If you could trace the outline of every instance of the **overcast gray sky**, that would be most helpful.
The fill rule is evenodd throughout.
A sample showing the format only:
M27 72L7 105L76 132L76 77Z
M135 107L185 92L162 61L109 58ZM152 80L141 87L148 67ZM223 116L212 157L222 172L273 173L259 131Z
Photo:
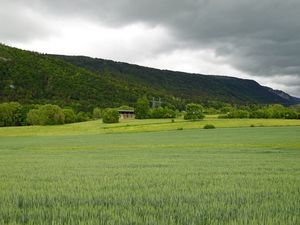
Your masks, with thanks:
M17 47L47 53L82 55L128 62L159 68L207 74L229 75L238 77L254 79L261 84L285 91L296 96L300 96L300 0L294 0L71 0L0 0L0 42Z

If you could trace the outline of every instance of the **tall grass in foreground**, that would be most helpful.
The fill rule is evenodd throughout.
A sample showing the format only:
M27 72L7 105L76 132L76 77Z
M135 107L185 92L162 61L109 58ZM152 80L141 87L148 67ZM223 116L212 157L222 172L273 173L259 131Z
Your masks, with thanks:
M200 129L150 133L97 134L93 135L32 137L0 137L0 224L70 224L216 224L266 224L270 225L279 224L291 225L300 224L300 143L299 139L300 127L281 127L275 128L257 127L247 128L204 130Z

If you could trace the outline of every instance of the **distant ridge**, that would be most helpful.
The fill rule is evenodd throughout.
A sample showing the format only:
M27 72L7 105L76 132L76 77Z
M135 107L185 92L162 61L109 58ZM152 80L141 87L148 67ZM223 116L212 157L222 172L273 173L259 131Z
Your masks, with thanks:
M108 72L118 79L127 79L128 82L132 81L141 83L170 93L171 92L174 96L192 99L202 98L201 97L235 103L260 103L264 104L273 103L279 103L287 105L299 103L300 99L293 97L282 91L274 90L271 88L259 85L256 81L252 80L238 78L227 76L197 74L166 70L155 69L147 67L109 60L107 60L82 56L70 56L54 55L54 57L58 57L75 65L95 72L101 74Z
M290 102L292 103L290 104L296 104L300 103L300 98L294 97L280 90L275 90L271 88L268 89L273 93L277 94L278 95L282 98L288 100Z
M55 103L63 106L67 105L84 110L89 110L96 106L105 107L113 107L123 105L133 105L138 97L145 95L149 97L162 97L166 103L174 105L179 108L188 102L197 102L206 103L212 101L223 102L235 104L252 104L256 103L263 104L277 103L288 105L299 103L299 99L291 96L286 93L259 85L256 81L223 76L212 76L155 69L131 64L81 56L69 56L41 54L34 52L26 51L0 44L0 101L18 101L24 103Z

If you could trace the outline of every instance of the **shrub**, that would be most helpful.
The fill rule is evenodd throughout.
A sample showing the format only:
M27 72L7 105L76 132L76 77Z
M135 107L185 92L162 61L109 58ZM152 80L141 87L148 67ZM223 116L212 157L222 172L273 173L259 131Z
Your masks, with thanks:
M115 109L106 109L103 114L103 123L118 123L119 121L119 116L120 118L119 112Z
M165 107L164 110L164 118L175 118L176 116L176 111L167 107Z
M0 126L14 126L21 125L21 111L22 107L19 103L15 102L12 102L8 103L4 103L0 104Z
M298 115L294 110L290 109L286 109L285 112L284 118L287 119L297 119L298 117Z
M40 119L42 115L40 115L40 111L37 109L33 109L31 110L27 113L27 123L30 125L40 125L41 123L40 121L42 120Z
M184 117L185 120L196 120L203 119L204 117L203 111L203 107L201 105L197 104L188 104L186 108L186 113Z
M250 113L249 117L252 118L271 118L272 116L271 112L266 108L262 109L260 109L250 112Z
M65 116L62 109L59 106L55 105L48 104L42 106L37 109L33 109L28 112L27 117L27 122L32 125L50 125L63 124L65 120Z
M30 110L35 109L37 109L41 106L37 105L23 105L20 112L20 125L23 126L30 124L27 121L27 115Z
M48 125L63 124L65 119L64 114L62 110L59 106L55 105L47 104L48 105L44 105L39 108L40 111L43 116L42 126L43 125Z
M164 108L160 107L158 108L157 108L150 110L150 117L155 119L164 118Z
M176 116L176 112L173 110L169 108L165 107L165 108L160 107L158 108L152 109L150 112L150 117L153 118L175 118Z
M96 119L101 119L102 117L102 109L101 109L97 107L93 109L93 118Z
M81 122L88 121L90 118L88 114L84 112L79 112L76 116L76 122Z
M202 128L207 129L215 129L215 126L211 124L207 124Z
M273 104L275 105L271 105L268 107L268 111L269 110L271 114L271 118L285 118L285 107L279 104Z
M300 113L300 104L299 104L295 106L295 111L298 113Z
M65 123L72 123L76 122L76 115L73 110L74 109L63 109L63 111L65 118Z

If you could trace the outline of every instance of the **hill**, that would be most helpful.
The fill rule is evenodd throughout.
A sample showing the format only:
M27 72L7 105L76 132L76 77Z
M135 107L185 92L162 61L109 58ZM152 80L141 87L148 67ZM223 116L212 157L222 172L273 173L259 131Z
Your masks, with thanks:
M260 85L254 81L222 76L210 76L161 70L107 60L90 58L81 56L62 56L42 54L18 49L0 44L0 101L18 101L22 103L52 103L64 106L68 105L81 110L89 110L95 106L108 107L123 105L133 105L136 100L139 96L146 95L149 97L162 97L165 102L179 106L187 102L221 101L238 104L255 103L279 103L288 105L294 103L293 98L292 100L285 98L268 88Z
M199 102L197 101L213 100L239 104L256 103L264 104L273 103L279 103L287 105L299 103L300 99L293 97L282 91L259 85L258 83L252 80L236 78L235 77L197 74L155 69L131 64L101 59L82 56L70 56L54 55L54 57L58 57L75 65L98 73L99 75L108 73L113 77L119 80L121 80L132 85L138 84L164 92L179 98Z
M135 102L138 96L147 93L154 95L161 93L156 93L149 88L133 85L129 86L120 80L115 80L112 76L101 75L73 65L58 58L42 54L22 50L2 45L0 45L0 101L18 101L22 103L36 103L34 104L52 103L64 106L68 105L81 110L89 110L95 106L108 107L117 106L130 103Z

